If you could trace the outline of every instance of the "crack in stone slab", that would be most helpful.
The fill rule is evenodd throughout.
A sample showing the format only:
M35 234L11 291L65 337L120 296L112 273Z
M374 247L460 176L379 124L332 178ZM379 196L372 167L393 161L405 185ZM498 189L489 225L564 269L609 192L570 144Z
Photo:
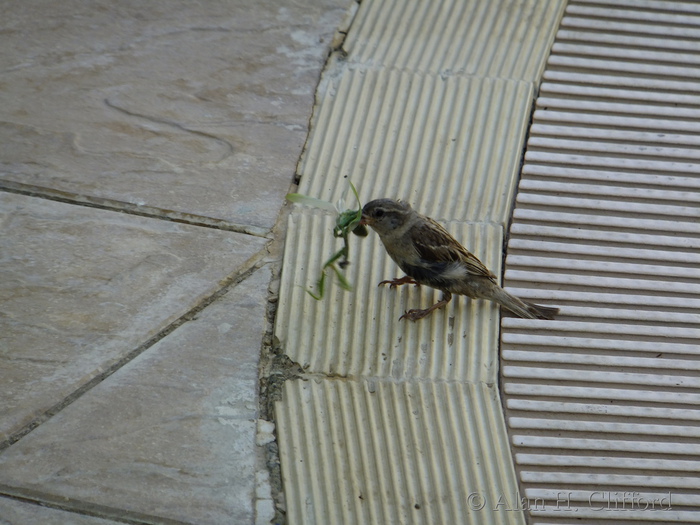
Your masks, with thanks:
M108 98L104 98L104 102L106 106L128 116L167 126L191 134L213 141L223 146L226 151L220 158L214 161L218 163L223 161L232 156L235 151L233 144L222 138L206 132L189 128L178 122L162 118L135 112L120 106Z

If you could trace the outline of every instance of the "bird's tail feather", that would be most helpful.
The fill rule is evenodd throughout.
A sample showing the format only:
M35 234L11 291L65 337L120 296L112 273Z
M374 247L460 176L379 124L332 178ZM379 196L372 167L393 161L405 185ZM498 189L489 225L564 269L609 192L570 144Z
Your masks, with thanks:
M499 292L496 294L495 299L500 305L522 318L529 319L540 319L553 320L555 315L559 312L559 308L539 305L525 301L499 288Z

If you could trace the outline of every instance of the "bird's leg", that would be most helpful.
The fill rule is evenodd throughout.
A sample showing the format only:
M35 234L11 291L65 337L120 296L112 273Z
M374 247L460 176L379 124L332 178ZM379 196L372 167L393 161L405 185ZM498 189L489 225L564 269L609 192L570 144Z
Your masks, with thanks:
M435 310L443 307L448 304L452 297L451 293L447 292L443 292L443 296L441 300L428 308L423 310L419 309L412 309L405 312L398 320L405 318L412 321L416 321L424 318L430 314Z
M389 284L391 289L399 285L408 284L414 284L417 286L421 286L414 279L408 276L405 276L401 278L397 278L390 280L385 280L379 283L378 286Z

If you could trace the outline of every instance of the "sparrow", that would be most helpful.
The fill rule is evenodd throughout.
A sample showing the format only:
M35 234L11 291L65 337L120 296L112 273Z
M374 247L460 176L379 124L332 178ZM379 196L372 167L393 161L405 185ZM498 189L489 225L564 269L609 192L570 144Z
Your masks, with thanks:
M379 236L388 254L407 276L379 282L379 286L389 284L391 288L406 284L425 285L441 290L444 294L440 301L426 309L412 309L405 312L399 319L418 320L445 306L451 299L453 294L465 295L473 299L487 299L493 301L522 318L531 319L553 319L560 309L530 303L510 294L498 285L496 276L475 256L466 249L446 231L444 227L432 219L417 212L407 203L390 199L379 199L368 202L363 208L360 224L370 226Z

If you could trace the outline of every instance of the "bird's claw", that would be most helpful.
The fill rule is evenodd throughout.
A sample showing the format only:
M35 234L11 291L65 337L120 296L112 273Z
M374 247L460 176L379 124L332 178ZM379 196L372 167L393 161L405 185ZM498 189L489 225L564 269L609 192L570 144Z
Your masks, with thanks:
M426 309L412 309L405 312L399 319L400 320L405 318L412 321L416 321L422 319L426 317L434 311L443 307L448 304L451 299L452 294L443 290L443 298L438 302Z
M404 284L415 284L417 288L421 285L411 278L406 276L402 278L396 278L394 279L381 281L377 286L381 286L389 283L390 288L392 289Z
M412 309L407 311L398 319L400 320L404 319L404 318L414 322L423 318L433 311L429 309L422 310L420 309Z

